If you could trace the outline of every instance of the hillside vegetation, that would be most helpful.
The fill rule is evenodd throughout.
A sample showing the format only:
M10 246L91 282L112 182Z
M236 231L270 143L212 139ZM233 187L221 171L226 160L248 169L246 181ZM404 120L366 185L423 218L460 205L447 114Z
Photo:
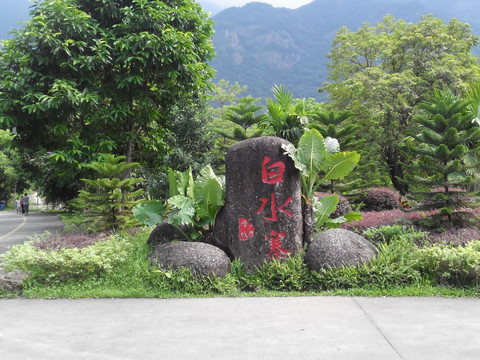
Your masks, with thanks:
M263 3L250 3L241 8L229 8L214 16L215 28L214 45L218 56L210 63L217 70L217 78L239 83L248 86L249 92L253 97L270 96L273 84L284 84L298 97L312 97L322 101L325 95L318 94L317 90L328 77L326 55L330 50L332 41L342 25L355 32L365 22L375 25L387 14L391 14L397 19L413 22L419 21L422 15L431 14L447 22L452 18L469 23L476 34L480 34L480 21L477 16L478 2L472 0L458 1L438 0L400 1L362 0L341 0L333 2L326 0L318 0L297 9L276 8Z

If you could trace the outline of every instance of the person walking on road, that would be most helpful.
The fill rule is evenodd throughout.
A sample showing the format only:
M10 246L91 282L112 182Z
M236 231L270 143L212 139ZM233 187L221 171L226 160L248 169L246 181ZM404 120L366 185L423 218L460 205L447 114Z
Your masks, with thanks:
M23 208L25 215L28 215L29 209L29 198L26 192L25 195L22 197L23 201Z
M18 197L15 201L16 213L18 214L20 213L22 209L20 197L19 199Z

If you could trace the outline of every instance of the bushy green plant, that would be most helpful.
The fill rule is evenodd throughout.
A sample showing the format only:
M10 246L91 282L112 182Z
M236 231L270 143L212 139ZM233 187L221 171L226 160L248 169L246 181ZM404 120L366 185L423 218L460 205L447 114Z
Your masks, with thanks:
M304 220L304 243L310 243L315 228L319 229L323 227L331 228L340 226L343 222L361 219L361 215L352 212L336 219L330 219L330 215L335 211L338 203L338 198L334 195L324 197L318 200L314 195L320 185L322 180L328 180L341 179L350 173L359 161L360 155L355 152L335 152L331 153L326 149L325 140L318 130L312 129L303 134L299 140L297 148L292 144L282 146L288 156L294 161L295 167L299 170L302 183L303 195L305 201L303 210Z
M143 192L142 188L135 190L135 185L142 181L143 179L132 177L121 179L122 175L139 164L137 163L128 163L124 162L125 156L116 156L112 154L101 154L101 160L85 165L93 169L99 176L95 179L82 179L87 185L86 190L80 190L78 198L73 202L75 207L88 212L89 216L87 219L92 223L92 230L112 230L123 229L131 226L136 223L131 211L132 207L138 203L138 198Z
M389 225L376 228L369 228L363 232L363 236L370 241L374 243L379 243L384 242L389 243L393 240L397 240L402 238L406 238L412 241L417 244L421 244L425 241L428 236L428 232L419 231L410 226L400 225Z
M440 285L457 286L480 286L480 241L473 241L462 247L457 247L449 245L435 245L419 249L418 252L419 264L418 266L421 272L432 281Z
M39 239L34 239L23 244L13 246L7 253L2 256L2 260L4 268L9 271L18 270L26 270L30 272L32 281L38 281L44 283L55 281L63 281L74 278L77 279L84 279L115 271L117 266L126 260L131 249L131 244L124 238L117 235L112 235L109 240L98 242L94 244L80 249L76 248L53 250L44 250L34 245Z
M303 260L303 255L298 253L293 256L285 260L279 260L265 261L262 267L256 268L254 272L246 277L248 285L247 288L258 290L260 289L282 291L303 291L308 289L310 275L307 267Z
M206 165L200 172L195 180L191 170L184 172L174 172L171 168L168 175L170 196L165 203L158 201L151 201L142 203L136 206L133 211L137 219L141 222L147 225L155 225L165 220L176 227L180 232L184 234L186 239L193 240L202 235L206 227L211 230L218 212L224 203L225 193L225 182L224 177L216 175L210 165ZM187 232L185 232L182 226L186 227Z

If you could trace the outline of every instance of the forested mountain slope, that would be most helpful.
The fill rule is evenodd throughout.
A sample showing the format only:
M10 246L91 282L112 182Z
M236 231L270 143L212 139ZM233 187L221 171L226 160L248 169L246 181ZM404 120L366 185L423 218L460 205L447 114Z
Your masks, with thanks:
M380 0L318 0L294 10L274 7L263 3L250 3L240 8L229 8L214 16L216 33L214 39L217 57L211 64L217 71L217 79L225 79L231 82L237 81L243 85L248 85L250 93L254 96L271 96L271 87L275 84L284 84L293 92L295 97L314 97L321 99L316 89L327 79L326 56L337 31L344 25L354 32L366 21L375 26L386 14L393 14L395 18L413 22L419 21L422 15L431 14L447 21L452 18L470 23L476 34L480 34L480 3L475 0L452 1L448 0L392 0L388 1Z

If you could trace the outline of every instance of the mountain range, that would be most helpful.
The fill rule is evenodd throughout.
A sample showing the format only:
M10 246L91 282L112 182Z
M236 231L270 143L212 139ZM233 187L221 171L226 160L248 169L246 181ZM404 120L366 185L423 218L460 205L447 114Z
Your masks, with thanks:
M365 22L375 25L382 20L385 15L391 14L408 22L418 22L422 15L431 14L448 22L452 17L471 25L475 34L480 34L480 2L476 0L338 0L316 0L297 9L276 8L263 3L250 3L240 8L228 8L214 16L215 28L214 45L218 56L210 63L217 72L216 77L248 86L249 93L256 97L267 97L272 96L271 86L283 84L293 93L294 97L312 97L318 100L324 100L325 95L317 93L317 88L323 84L328 76L326 55L330 51L332 41L340 27L345 26L352 31L356 31Z
M395 18L411 22L418 22L423 14L432 14L448 22L452 17L470 24L475 34L480 35L480 1L473 0L316 0L297 9L277 8L264 3L255 2L239 7L223 8L211 0L198 0L205 11L209 12L215 24L215 34L213 40L217 55L210 64L216 71L216 79L222 79L248 86L249 92L252 96L265 98L272 95L271 87L283 84L297 97L312 97L318 100L324 100L317 90L327 78L327 54L337 32L343 25L355 32L365 21L373 25L381 21L386 14L393 14ZM8 37L8 32L19 27L19 23L29 19L28 9L31 4L30 0L1 0L8 2L0 15L0 39Z

